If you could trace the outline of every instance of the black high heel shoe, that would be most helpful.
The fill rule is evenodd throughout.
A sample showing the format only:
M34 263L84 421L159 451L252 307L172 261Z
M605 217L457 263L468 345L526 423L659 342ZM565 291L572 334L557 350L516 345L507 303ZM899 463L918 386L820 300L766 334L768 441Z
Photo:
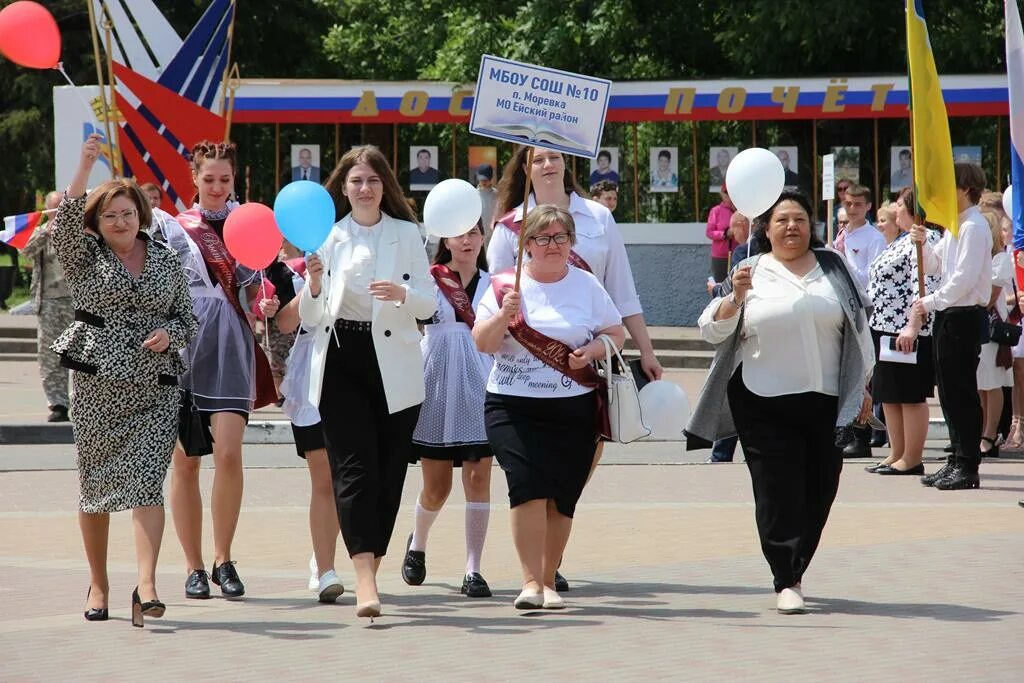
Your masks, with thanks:
M108 620L109 616L108 608L88 608L84 613L84 618L88 621L104 621ZM87 602L91 592L91 585L87 592Z
M138 586L133 590L132 599L132 625L136 627L144 627L144 616L149 616L155 618L163 617L166 610L165 604L158 600L142 602L138 592Z
M980 457L985 458L998 458L1000 453L1000 448L995 439L982 435L981 440L986 442L990 445L990 449L987 451L980 451Z

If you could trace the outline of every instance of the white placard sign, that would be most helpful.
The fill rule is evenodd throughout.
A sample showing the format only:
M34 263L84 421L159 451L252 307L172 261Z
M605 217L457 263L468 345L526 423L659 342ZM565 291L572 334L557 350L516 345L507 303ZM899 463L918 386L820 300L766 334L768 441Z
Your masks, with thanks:
M826 201L835 199L835 179L834 164L835 154L827 154L822 157L822 198Z
M470 121L470 133L550 149L593 159L598 155L609 99L611 81L484 55L481 62Z

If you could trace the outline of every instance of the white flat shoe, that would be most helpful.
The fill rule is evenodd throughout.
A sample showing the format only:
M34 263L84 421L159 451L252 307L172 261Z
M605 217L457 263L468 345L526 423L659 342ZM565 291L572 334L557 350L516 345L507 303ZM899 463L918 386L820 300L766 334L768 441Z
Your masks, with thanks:
M802 594L799 588L785 588L777 595L777 611L781 614L803 614L807 612Z
M330 570L318 579L318 600L322 603L334 603L338 597L344 593L344 586L334 570Z
M513 603L516 609L528 610L545 608L545 593L524 589Z
M545 587L543 593L543 608L555 610L566 608L565 600L553 589Z

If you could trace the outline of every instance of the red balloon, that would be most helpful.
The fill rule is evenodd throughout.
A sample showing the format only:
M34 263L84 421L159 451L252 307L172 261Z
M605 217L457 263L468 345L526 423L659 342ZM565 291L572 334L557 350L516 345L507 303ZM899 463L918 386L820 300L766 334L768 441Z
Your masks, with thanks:
M61 48L61 38L57 23L49 11L40 4L27 0L19 0L0 10L0 51L10 60L20 65L32 68L43 69L54 68L60 60Z
M251 202L239 206L230 213L224 224L224 242L229 252L237 261L254 270L261 270L275 261L282 245L283 237L276 223L272 209L260 203Z

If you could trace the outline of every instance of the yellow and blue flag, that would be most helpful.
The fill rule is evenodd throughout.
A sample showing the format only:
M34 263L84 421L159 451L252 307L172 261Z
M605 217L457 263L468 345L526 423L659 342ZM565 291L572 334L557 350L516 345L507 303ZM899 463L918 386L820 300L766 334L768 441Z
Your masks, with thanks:
M946 109L924 17L922 0L907 0L906 26L913 136L913 163L916 200L928 221L949 230L956 236L958 229L958 216L956 186L953 165L953 155Z

